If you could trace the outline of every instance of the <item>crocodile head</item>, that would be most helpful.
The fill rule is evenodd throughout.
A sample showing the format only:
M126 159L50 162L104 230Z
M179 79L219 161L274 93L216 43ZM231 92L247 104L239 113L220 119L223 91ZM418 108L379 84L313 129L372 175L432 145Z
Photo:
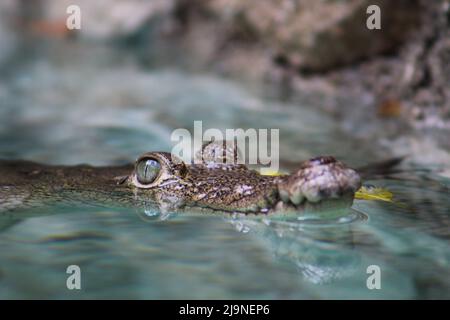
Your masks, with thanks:
M318 207L325 203L337 203L351 206L355 192L361 185L361 179L357 172L330 156L318 157L302 162L297 170L290 175L278 176L268 176L262 175L244 165L235 163L239 152L236 148L230 151L225 142L213 142L203 146L201 151L197 155L196 164L186 164L178 158L166 152L153 152L145 153L137 159L132 173L125 182L133 189L137 199L151 199L159 204L161 208L177 209L181 207L197 207L222 211L252 213L272 213L278 211L298 211L305 208Z

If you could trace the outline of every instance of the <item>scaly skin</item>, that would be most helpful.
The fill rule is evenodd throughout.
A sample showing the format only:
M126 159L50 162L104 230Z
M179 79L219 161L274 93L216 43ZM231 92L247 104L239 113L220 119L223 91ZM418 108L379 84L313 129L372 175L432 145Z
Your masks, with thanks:
M306 207L319 206L325 202L336 201L350 207L353 200L354 192L362 185L358 173L331 157L319 157L303 162L298 170L290 175L274 177L261 175L243 165L225 163L231 159L221 155L224 150L219 143L211 143L204 146L201 155L202 163L189 165L165 152L152 152L142 155L136 162L135 166L131 165L111 167L94 167L86 165L72 166L51 166L25 161L0 161L0 211L9 211L21 208L33 208L45 205L62 204L71 205L84 204L136 207L158 206L161 211L178 211L187 208L197 208L207 212L220 211L270 214L275 212L290 211L300 211ZM136 166L141 162L149 159L156 160L160 166L159 173L151 183L140 183ZM231 160L237 160L235 152Z

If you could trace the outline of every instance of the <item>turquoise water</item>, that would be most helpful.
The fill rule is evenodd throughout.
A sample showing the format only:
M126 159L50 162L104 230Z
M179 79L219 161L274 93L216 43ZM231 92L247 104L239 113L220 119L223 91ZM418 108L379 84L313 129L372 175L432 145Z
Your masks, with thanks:
M265 299L354 298L373 299L450 298L450 221L449 178L427 171L434 168L423 165L405 173L365 182L387 188L394 193L396 203L357 200L340 218L314 218L296 221L250 219L235 217L178 215L165 220L146 217L138 210L86 207L55 208L0 216L0 298L116 298ZM280 155L282 160L299 161L318 154L331 154L356 167L390 155L388 151L343 131L331 117L317 110L275 98L254 87L205 72L196 72L162 64L148 68L142 66L138 58L127 53L100 47L87 50L51 48L22 57L5 72L0 81L0 158L21 158L56 164L117 164L132 161L143 152L153 150L171 150L170 133L178 127L192 130L194 120L202 120L204 128L280 128ZM81 269L81 290L68 290L66 267L77 264ZM369 265L378 265L381 271L381 290L369 290L366 284Z

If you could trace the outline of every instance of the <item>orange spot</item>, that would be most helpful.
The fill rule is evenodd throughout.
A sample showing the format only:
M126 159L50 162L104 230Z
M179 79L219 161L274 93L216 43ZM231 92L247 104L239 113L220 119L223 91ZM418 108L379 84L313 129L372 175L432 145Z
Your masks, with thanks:
M396 117L400 116L402 108L402 105L400 101L393 99L389 99L387 100L386 100L380 104L379 105L377 111L377 115L384 118Z
M65 38L71 36L72 30L67 29L65 21L52 21L40 20L36 20L29 23L29 27L31 32L37 35L42 36L46 36L56 38Z

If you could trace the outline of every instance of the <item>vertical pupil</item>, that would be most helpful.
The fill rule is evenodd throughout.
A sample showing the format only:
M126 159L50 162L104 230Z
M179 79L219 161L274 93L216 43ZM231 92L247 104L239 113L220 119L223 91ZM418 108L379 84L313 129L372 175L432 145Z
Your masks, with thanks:
M146 184L150 183L154 181L158 175L161 167L158 161L151 159L145 159L141 161L140 161L137 167L137 177L139 181L140 182Z

